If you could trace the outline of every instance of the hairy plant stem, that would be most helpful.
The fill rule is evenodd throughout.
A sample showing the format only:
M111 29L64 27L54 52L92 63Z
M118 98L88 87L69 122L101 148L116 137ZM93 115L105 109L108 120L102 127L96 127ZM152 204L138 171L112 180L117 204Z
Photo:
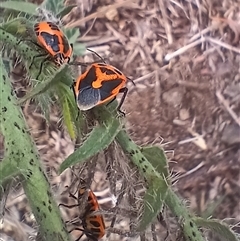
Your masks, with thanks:
M48 240L57 241L61 240L70 241L69 235L66 229L58 208L53 198L48 180L41 166L39 155L28 131L23 114L20 107L16 104L17 102L11 86L11 82L6 71L1 58L0 63L0 106L1 110L0 115L0 129L1 133L4 137L4 157L0 165L0 185L8 179L14 178L17 172L22 179L22 185L36 220L39 226L39 232L41 235L43 240Z

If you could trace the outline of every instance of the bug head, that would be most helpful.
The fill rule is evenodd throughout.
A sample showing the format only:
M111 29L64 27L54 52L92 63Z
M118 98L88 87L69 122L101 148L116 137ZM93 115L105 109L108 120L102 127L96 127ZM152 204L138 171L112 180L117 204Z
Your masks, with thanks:
M62 64L63 66L63 64L68 62L68 58L65 58L63 54L61 53L59 53L54 56L54 61L56 65L60 67Z

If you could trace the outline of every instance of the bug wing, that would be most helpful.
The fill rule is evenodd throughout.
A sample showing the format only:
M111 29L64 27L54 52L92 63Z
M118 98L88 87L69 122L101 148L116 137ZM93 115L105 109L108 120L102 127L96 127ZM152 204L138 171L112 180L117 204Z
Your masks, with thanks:
M102 86L100 91L101 97L101 101L108 100L116 96L119 92L123 83L121 79L118 78L110 81L102 81Z
M100 91L99 89L95 89L90 86L89 86L80 90L79 94L77 96L77 104L80 110L88 110L92 108L97 105L101 98Z

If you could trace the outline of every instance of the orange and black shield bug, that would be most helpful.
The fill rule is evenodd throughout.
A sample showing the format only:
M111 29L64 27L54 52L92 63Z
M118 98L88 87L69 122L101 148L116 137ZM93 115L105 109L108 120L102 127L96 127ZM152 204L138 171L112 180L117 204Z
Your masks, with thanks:
M102 215L96 212L100 212L100 208L96 197L94 193L90 190L88 190L88 203L86 213L83 219L82 220L82 225L85 231L85 235L90 238L92 238L96 240L98 240L104 236L105 234L105 224Z
M85 234L89 239L93 241L97 241L102 238L105 234L105 224L102 213L101 215L100 213L100 209L97 198L91 189L87 189L85 181L82 178L80 182L80 187L78 191L78 197L76 197L72 194L70 192L70 197L72 197L78 201L78 204L73 205L69 205L59 204L68 208L71 208L82 205L83 197L87 191L87 203L85 211L83 213L80 218L82 222L82 225L83 229L79 228L74 228L68 232L71 232L75 230L78 230L84 232L74 241L79 241L82 237Z
M69 44L67 39L63 32L61 31L57 25L51 22L39 22L34 25L34 29L39 45L41 45L53 59L56 64L61 65L64 63L68 63L70 60L72 53L73 49L71 44Z
M74 84L74 93L76 98L77 104L80 110L87 110L91 109L96 106L109 102L113 101L119 93L123 93L123 95L117 109L120 113L125 114L120 110L129 89L126 87L127 77L123 73L113 66L103 63L94 63L89 66L86 71L78 77Z
M72 44L69 44L67 38L57 25L51 22L39 22L34 25L34 31L36 35L38 44L41 47L46 51L46 54L43 54L38 56L34 56L34 58L46 55L49 59L53 60L54 63L58 66L60 66L65 63L69 63L73 50ZM40 72L41 74L42 67L43 62L40 68Z

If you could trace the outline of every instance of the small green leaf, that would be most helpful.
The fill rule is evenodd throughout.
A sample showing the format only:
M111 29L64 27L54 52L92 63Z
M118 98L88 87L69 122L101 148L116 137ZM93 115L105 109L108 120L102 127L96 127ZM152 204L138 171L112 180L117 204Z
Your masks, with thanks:
M77 5L70 5L66 7L64 9L58 13L56 17L58 18L62 18L69 13L70 13L71 10L75 7L77 7Z
M201 213L201 217L204 218L208 218L212 216L214 212L224 200L226 197L226 195L222 195L224 196L221 196L218 198L214 200L208 204L206 209Z
M72 139L75 139L76 137L76 120L79 112L78 111L78 110L74 96L70 87L62 83L60 83L55 87L57 87L56 91L58 95L60 104L61 104L62 108L63 119L66 126L69 134Z
M41 5L41 7L46 9L56 15L57 13L62 11L64 8L64 1L62 0L45 0Z
M120 129L120 124L118 120L114 118L110 118L102 123L101 125L97 126L93 129L89 135L89 137L84 141L83 145L67 158L61 165L59 171L61 173L67 168L75 164L80 163L85 161L89 158L95 155L110 145L115 138Z
M78 56L82 56L85 52L86 51L86 47L82 44L78 43L75 43L73 49L74 55Z
M25 18L21 17L17 18L15 18L12 20L5 22L0 25L2 29L3 29L7 32L13 35L18 37L19 38L24 39L29 37L32 36L33 32L33 23L29 21ZM32 33L31 31L32 29Z
M144 197L144 209L140 224L137 230L141 232L147 228L161 211L163 207L165 200L166 195L168 188L168 186L165 180L161 178L154 178L156 179L152 179L152 182L149 186Z
M39 6L32 3L27 2L11 1L4 1L6 2L1 2L1 3L0 7L2 8L14 10L19 12L23 12L28 14L37 16L36 9Z
M204 227L209 229L216 233L220 238L221 236L221 240L232 241L239 241L239 240L234 232L224 223L219 221L220 220L211 219L209 220L198 217L193 218L194 221L198 227Z
M71 139L75 139L76 138L75 127L73 124L74 123L71 115L69 103L67 98L63 98L62 105L62 111L65 125L66 125L68 132L71 138Z
M42 94L35 96L35 98L34 99L37 104L41 110L41 113L42 111L44 117L47 121L48 123L50 120L50 112L51 104L54 104L51 102L53 102L51 97L53 97L49 94L52 92L49 91L47 91Z
M80 34L80 30L76 28L64 28L64 32L68 39L70 43L74 43L78 40L76 39L79 38Z
M164 153L164 150L156 146L152 146L148 147L144 147L141 151L142 153L154 167L157 172L163 176L163 178L167 178L169 177L169 173L167 161L166 157Z

